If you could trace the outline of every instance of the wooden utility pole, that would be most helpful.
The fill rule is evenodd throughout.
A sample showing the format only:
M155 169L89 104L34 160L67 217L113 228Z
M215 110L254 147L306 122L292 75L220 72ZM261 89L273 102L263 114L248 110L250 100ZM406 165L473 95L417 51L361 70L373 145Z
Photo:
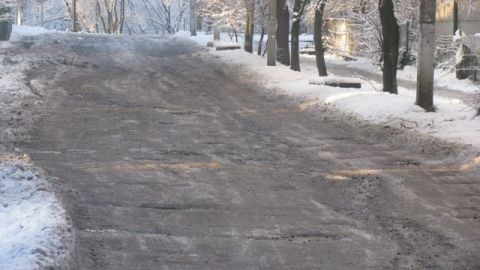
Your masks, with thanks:
M277 0L269 0L269 8L268 25L267 56L267 65L270 66L275 66L276 64L276 42L277 20L276 14L277 10Z
M434 63L435 41L435 27L436 5L436 0L430 0L428 1L420 1L420 16L419 20L420 24L420 40L418 52L417 77L417 91L416 104L429 112L434 111L433 95L434 81Z
M72 10L73 16L72 16L73 21L72 32L78 32L77 23L77 0L73 0L72 5Z

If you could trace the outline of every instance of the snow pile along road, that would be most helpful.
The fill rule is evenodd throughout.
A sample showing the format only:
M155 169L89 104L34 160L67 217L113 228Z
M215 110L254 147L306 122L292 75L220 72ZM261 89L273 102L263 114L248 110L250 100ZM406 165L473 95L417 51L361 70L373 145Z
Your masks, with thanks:
M27 109L35 102L42 102L40 94L34 93L35 83L27 79L26 74L36 59L27 55L19 46L23 37L42 34L49 31L42 28L14 26L11 42L1 42L2 53L0 57L0 145L0 189L0 269L12 270L62 268L70 256L72 245L72 237L66 217L65 212L51 190L46 178L30 163L28 157L9 154L2 150L2 145L10 146L16 142L20 142L29 138L29 131L35 119L35 115Z
M68 257L70 240L65 213L53 194L49 192L50 188L41 174L29 164L26 156L15 158L3 155L0 162L0 269L45 269L49 267L59 267Z

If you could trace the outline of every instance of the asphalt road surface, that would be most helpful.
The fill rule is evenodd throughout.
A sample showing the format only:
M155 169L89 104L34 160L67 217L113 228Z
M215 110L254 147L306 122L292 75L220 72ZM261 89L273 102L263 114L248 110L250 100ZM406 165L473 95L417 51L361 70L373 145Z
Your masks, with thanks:
M57 34L32 38L21 42L19 49L40 59L27 76L42 99L29 109L41 115L31 133L32 141L16 144L50 175L58 178L55 187L71 218L75 231L75 248L74 269L329 269L480 269L480 173L459 164L435 165L423 156L390 145L375 138L364 137L318 113L306 113L279 98L266 96L243 80L242 75L208 59L201 49L180 38L99 36ZM47 88L35 88L42 81Z

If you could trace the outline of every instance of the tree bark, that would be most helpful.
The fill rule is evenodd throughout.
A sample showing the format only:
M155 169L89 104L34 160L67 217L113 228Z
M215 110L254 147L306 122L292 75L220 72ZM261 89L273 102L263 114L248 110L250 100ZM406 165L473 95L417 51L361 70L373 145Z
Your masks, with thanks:
M435 27L436 5L436 0L429 1L420 1L420 20L419 18L420 25L420 37L418 54L417 75L417 91L416 104L428 111L434 111L433 95L434 79L434 63L435 41Z
M293 13L294 13L292 20L291 39L291 61L290 66L291 70L298 71L300 71L299 50L299 37L301 17L302 0L295 0L294 5Z
M196 11L196 0L190 0L190 30L191 36L196 36L197 34L197 27L196 22L197 24Z
M18 25L22 25L23 23L24 10L23 3L18 3L16 9L16 24Z
M314 34L315 50L316 62L319 76L328 76L327 70L325 62L324 53L325 50L323 44L322 28L323 24L324 9L326 4L326 0L320 0L319 7L315 10L314 27Z
M214 33L213 38L214 36L214 41L219 41L220 39L220 31L218 27L216 26L215 25L213 31Z
M258 46L258 47L257 53L260 57L262 53L263 40L264 40L265 31L265 27L262 27L261 30L260 38Z
M74 0L72 2L72 32L77 32L78 30L77 25L77 2L78 1Z
M254 16L255 4L255 0L245 0L246 12L246 18L245 33L244 46L244 50L250 53L254 52L253 51L253 46L254 24Z
M276 38L277 44L277 60L284 65L289 66L290 64L289 37L289 14L288 7L285 2L286 0L277 0L277 34Z
M396 17L395 17L393 0L379 0L379 9L382 28L382 32L383 42L382 46L383 54L383 91L398 95L397 76L397 69L399 53L399 28Z
M277 46L276 42L277 24L277 5L276 1L270 0L269 3L268 27L268 31L267 48L268 53L267 54L267 65L270 66L275 66L276 64L276 50Z
M120 3L120 13L119 26L118 33L120 34L124 33L123 32L125 21L125 0L121 0Z

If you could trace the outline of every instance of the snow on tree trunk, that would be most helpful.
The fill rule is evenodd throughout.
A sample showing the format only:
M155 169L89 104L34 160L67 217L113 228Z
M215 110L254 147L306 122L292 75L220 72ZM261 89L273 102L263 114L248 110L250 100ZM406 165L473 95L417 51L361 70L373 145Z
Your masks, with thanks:
M24 16L23 6L24 4L20 2L20 3L17 4L16 13L16 24L18 25L22 25L23 23L23 14Z
M290 60L289 37L289 12L288 7L285 3L285 0L277 0L277 39L276 37L277 45L277 60L284 65L289 66L290 64Z
M420 27L420 39L418 51L417 78L417 91L416 104L428 111L434 111L433 97L434 77L434 63L435 41L435 27L436 5L436 0L429 1L420 1L420 13L419 17Z
M291 63L290 68L295 71L300 71L299 50L299 40L300 22L299 18L292 22L291 39Z
M399 31L399 27L395 16L393 0L379 0L379 9L382 28L383 46L382 45L383 57L383 91L395 94L398 94L397 79L397 69L399 53L399 44L400 38Z
M473 81L477 79L478 59L474 51L464 44L462 44L458 50L456 56L456 63L455 67L457 79L462 80L469 78Z
M324 9L326 4L326 0L319 0L321 1L315 11L314 26L314 34L315 50L316 62L319 76L328 76L324 55L324 51L322 31L323 19L324 13Z

